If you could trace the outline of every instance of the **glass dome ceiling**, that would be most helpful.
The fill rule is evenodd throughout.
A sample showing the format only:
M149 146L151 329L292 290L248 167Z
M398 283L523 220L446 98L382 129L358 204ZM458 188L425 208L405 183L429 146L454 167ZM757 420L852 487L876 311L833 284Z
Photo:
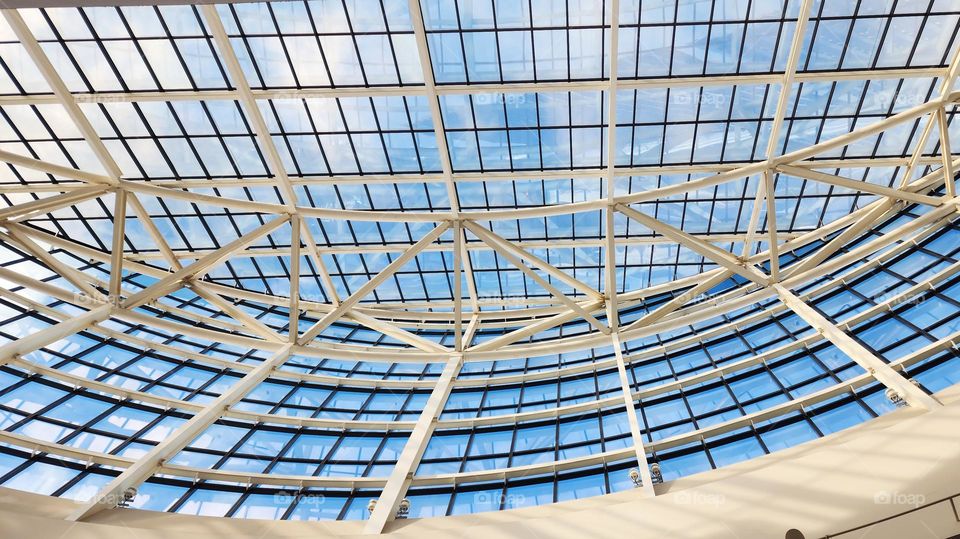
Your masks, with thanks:
M906 405L933 409L938 391L960 380L960 244L952 152L960 2L529 0L322 0L318 1L4 10L0 28L0 281L0 486L78 500L75 521L112 509L135 487L130 507L204 515L275 519L367 519L366 531L381 532L407 498L414 518L542 505L634 488L655 496L657 483L738 462L825 436Z

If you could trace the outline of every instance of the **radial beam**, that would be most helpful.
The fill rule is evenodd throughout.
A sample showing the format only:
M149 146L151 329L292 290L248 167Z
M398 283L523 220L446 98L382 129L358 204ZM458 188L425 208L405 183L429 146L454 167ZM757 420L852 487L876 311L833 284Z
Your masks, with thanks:
M16 10L4 9L3 14L9 25L47 83L100 162L110 179L107 183L116 183L121 175L121 170L111 156L94 128L82 111L73 96L20 15Z
M364 527L363 532L370 535L382 533L387 523L395 518L398 506L409 486L431 437L437 420L446 404L454 380L462 367L463 361L462 355L453 354L449 358L414 427L382 491L374 509Z
M615 219L614 196L616 188L617 130L617 116L619 49L619 21L620 7L619 0L611 0L610 9L610 26L609 85L607 99L607 143L605 181L607 207L603 210L604 220L604 293L606 301L607 322L614 335L614 342L619 346L616 335L619 330L619 310L617 290Z
M181 450L221 416L226 409L238 401L267 377L276 368L285 362L289 356L292 344L287 343L282 348L245 375L180 427L144 455L138 457L137 461L112 480L93 497L75 510L66 519L70 521L79 521L84 520L105 509L114 508L123 498L124 491L131 487L136 487L155 473L165 461Z
M884 385L893 390L911 406L929 410L942 406L938 401L895 371L888 364L868 350L861 344L783 286L775 283L773 286L783 303L824 337Z
M424 90L430 109L432 122L442 173L442 177L446 187L452 215L455 219L459 218L460 209L458 192L453 177L453 169L443 122L438 93L434 78L433 65L431 60L421 8L420 0L408 0L408 7L414 34L419 61L424 81ZM478 297L473 276L471 259L467 256L462 259L462 267L467 279L468 292L473 310L478 310ZM459 234L465 234L461 227L455 231Z
M641 480L640 488L645 496L655 496L652 478L647 459L644 441L637 414L637 404L633 397L633 392L625 366L619 334L612 335L612 344L614 349L621 389L634 448Z

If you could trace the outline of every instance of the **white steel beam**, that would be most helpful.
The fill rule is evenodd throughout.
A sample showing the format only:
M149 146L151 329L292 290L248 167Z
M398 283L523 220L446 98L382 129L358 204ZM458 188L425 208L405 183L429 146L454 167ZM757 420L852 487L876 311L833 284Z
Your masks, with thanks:
M217 309L238 322L253 333L269 341L280 342L285 341L280 335L253 316L216 293L209 290L203 281L192 279L184 280L184 286Z
M382 491L375 507L363 529L364 534L372 535L382 533L387 523L395 518L398 506L411 482L435 427L437 419L445 406L452 387L452 383L458 374L463 364L462 356L454 353L449 358L414 427Z
M637 416L637 404L633 397L633 392L625 366L622 350L622 344L618 334L613 334L612 340L617 366L618 374L621 385L621 391L626 412L641 481L640 487L645 496L655 496L652 478L648 462L642 433Z
M250 122L260 147L263 151L289 212L297 213L297 196L287 174L286 169L251 90L233 47L227 35L220 17L214 5L208 4L201 8L206 21L232 81L236 88L237 96ZM300 233L310 256L333 303L338 301L336 289L321 256L317 250L316 243L308 226L301 222L302 228Z
M889 198L932 206L938 206L944 201L940 198L921 194L914 192L871 183L864 180L857 180L823 172L812 169L787 165L778 165L776 170L789 175L807 179L826 184Z
M956 194L953 161L951 150L949 128L947 116L944 108L937 108L937 114L940 137L941 154L943 159L943 166L945 190L947 196L953 198Z
M121 284L123 276L124 242L127 202L127 191L118 188L115 192L115 201L113 215L113 222L109 288L109 296L112 302L118 303L121 292Z
M348 310L342 317L348 318L362 325L406 343L426 352L441 353L446 353L450 351L447 348L439 344L419 336L404 329L396 325L370 316L356 310Z
M461 350L468 348L471 344L476 333L479 328L480 318L478 314L474 313L471 317L470 321L467 326L466 330L461 341Z
M508 240L510 245L522 250L537 249L555 249L604 247L607 239L579 238L566 240L532 240L516 241ZM385 244L322 246L318 248L322 253L348 254L367 253L382 253L395 252L410 246L411 244ZM662 236L640 236L642 237L618 238L616 242L618 246L642 246L677 243ZM712 243L730 243L743 241L747 237L743 234L728 234L724 233L710 234L699 233L691 235ZM288 248L259 247L243 251L244 257L282 257L290 253ZM164 253L148 251L139 253L126 253L126 259L136 261L150 261L167 258ZM195 259L213 250L212 249L176 250L171 251L173 256L179 259ZM426 247L423 252L453 252L455 248L454 242L440 242ZM485 243L477 241L462 246L460 251L491 251L491 247ZM801 232L779 233L777 237L781 242L799 237Z
M801 53L806 25L809 19L813 0L802 0L782 80L776 108L768 137L765 157L771 161L777 153L777 144L779 140L779 134L784 121ZM758 226L763 197L774 197L776 193L767 191L767 181L762 181L758 184L756 195L747 228L747 239L744 244L741 257L745 258L749 256L753 249L753 242Z
M292 343L296 343L299 336L300 302L300 275L301 271L300 267L301 229L301 218L298 214L294 214L291 218L291 241L289 269L290 273L289 296L289 319L288 340Z
M93 497L75 510L66 519L72 521L82 521L103 510L114 508L123 498L123 493L127 488L136 487L159 470L164 463L187 445L220 417L226 409L241 399L251 390L268 377L271 372L285 362L289 356L292 344L287 343L282 348L245 375L219 396L144 455L140 456L137 461L112 480Z
M779 254L779 238L777 230L777 214L775 194L775 185L771 169L762 172L762 180L766 194L768 241L769 262L771 281L776 283L780 277Z
M782 81L783 73L768 73L715 75L702 75L624 80L617 82L624 89L646 89L773 84ZM73 99L79 103L148 102L164 101L217 101L237 99L235 90L180 90L79 93L73 93ZM256 99L300 99L350 97L407 96L427 95L424 86L385 86L367 87L283 89L273 88L252 90ZM602 81L508 82L489 84L445 84L435 87L439 95L470 94L481 92L523 93L536 92L599 91L607 89L609 83ZM794 75L794 81L801 82L926 78L942 77L946 70L942 67L906 67L880 70L873 69L799 72ZM58 103L57 98L48 94L0 95L0 106L15 105L32 105Z
M454 172L452 178L455 183L488 182L505 182L521 180L578 179L596 179L605 177L608 170L604 168L573 168L541 170ZM321 184L356 185L375 183L432 183L445 181L442 173L413 173L375 174L304 175L289 178L292 185L317 185ZM692 175L713 174L731 171L752 163L766 160L734 164L711 162L681 165L643 165L616 167L615 172L617 177L688 174ZM795 166L814 166L818 168L854 168L907 166L911 157L850 157L828 158L822 157L813 162L799 162ZM274 187L275 183L270 177L246 177L242 178L216 178L216 187ZM150 183L159 187L193 189L209 189L212 183L210 179L149 179ZM940 164L940 156L919 156L917 164ZM142 183L143 179L133 180ZM0 186L7 189L12 186Z
M473 221L465 220L461 224L475 234L482 242L495 251L505 251L511 253L515 258L528 261L532 265L543 271L552 277L565 284L584 293L592 299L602 299L603 295L599 291L557 268L541 258L521 248L516 243L502 237Z
M376 275L359 288L352 294L310 327L298 340L299 345L304 345L312 340L331 324L346 313L384 281L412 259L425 247L441 236L450 226L448 222L443 222L395 259Z
M127 196L127 203L132 209L137 218L159 249L159 253L167 262L173 271L181 269L182 265L179 259L179 255L174 253L158 228L152 218L140 202L136 194L130 191ZM128 259L133 258L127 253L126 258ZM190 258L197 258L203 255L198 255Z
M0 232L0 239L18 244L30 254L75 286L84 294L95 301L106 300L103 294L93 286L94 278L70 266L59 260L38 244L26 233L25 228L20 225L8 225L8 236Z
M24 355L77 333L108 318L113 307L109 304L103 304L84 313L73 317L0 346L0 366L4 365L19 356Z
M510 344L580 317L580 311L592 312L603 307L605 303L599 299L593 301L583 302L578 305L579 309L568 309L555 315L535 321L515 330L500 336L483 342L472 347L467 348L466 352L473 353L498 350Z
M453 258L452 262L453 266L453 283L452 290L454 306L453 305L454 329L454 348L457 353L462 353L464 347L463 336L462 267L462 262L464 255L469 256L464 249L464 244L463 224L461 220L454 223L454 233Z
M187 281L200 277L212 267L224 261L237 251L242 249L254 241L272 232L290 220L286 217L277 217L211 253L155 282L148 287L125 298L119 305L125 309L131 309L153 300L182 286Z
M100 162L110 179L107 183L115 183L121 177L121 171L119 167L110 155L96 131L84 114L61 78L21 16L16 10L4 9L3 14L8 24L61 104Z
M32 169L62 178L67 178L82 181L88 183L106 185L115 185L117 180L101 174L87 172L72 168L28 157L4 150L0 150L0 161L19 166Z
M868 350L853 338L835 325L815 309L800 299L779 283L773 286L783 303L818 332L885 386L892 389L911 406L929 410L942 406L938 401L892 369L888 364Z
M802 274L815 267L886 215L896 209L899 202L890 198L878 201L872 207L868 206L868 211L853 223L848 226L836 236L815 252L809 254L802 260L792 266L783 273L791 277ZM943 171L937 170L902 189L916 189L920 186L928 185L925 178L941 176ZM955 160L954 165L960 164L960 160Z
M729 278L733 275L732 271L725 269L716 273L716 275L703 281L640 318L626 326L623 330L628 331L649 325L655 322L688 303L694 300L701 294L711 289Z
M615 219L614 196L616 184L617 134L617 103L619 84L618 70L619 64L619 19L620 9L619 0L611 0L610 8L610 28L609 71L608 75L609 85L607 92L607 144L605 180L607 206L603 209L604 221L604 290L606 302L607 322L614 336L615 347L619 347L619 341L616 337L619 327L619 309L617 289Z
M30 201L0 209L0 226L2 222L12 220L21 221L54 211L101 195L107 191L107 187L89 186L70 190L61 194Z
M425 94L430 108L432 121L441 167L453 218L458 220L460 211L459 197L453 177L453 169L446 137L437 89L434 78L433 67L429 51L421 8L419 0L408 0L408 6L424 83ZM468 290L473 310L478 310L477 302L478 298L473 275L471 258L467 256L462 258L462 266L468 282ZM459 235L465 232L461 229L456 229Z
M680 229L642 213L628 206L616 204L617 210L655 232L669 238L706 258L747 279L763 286L767 284L767 277L749 263L743 263L730 253L685 232Z
M935 112L930 114L908 162L905 167L905 171L899 183L898 188L903 189L913 180L913 176L917 166L923 162L923 155L929 138L938 119L938 116Z

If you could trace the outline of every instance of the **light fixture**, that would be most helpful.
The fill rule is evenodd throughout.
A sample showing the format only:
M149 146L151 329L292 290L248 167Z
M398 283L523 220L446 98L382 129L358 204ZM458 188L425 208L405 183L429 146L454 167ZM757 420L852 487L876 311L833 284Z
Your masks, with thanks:
M368 502L367 506L367 510L371 515L374 511L376 507L377 503L377 499L372 499Z
M633 468L629 470L629 477L635 487L641 487L641 477L639 472L637 468Z
M661 468L659 463L653 463L650 467L651 476L653 484L663 483L663 478Z
M396 519L403 519L407 518L411 506L410 502L407 498L403 498L399 503L398 508L396 514Z
M886 398L897 407L904 407L908 405L908 404L897 391L892 388L888 388L885 392Z
M127 508L137 495L138 491L135 487L128 487L123 491L122 495L122 499L117 503L117 507L123 508Z

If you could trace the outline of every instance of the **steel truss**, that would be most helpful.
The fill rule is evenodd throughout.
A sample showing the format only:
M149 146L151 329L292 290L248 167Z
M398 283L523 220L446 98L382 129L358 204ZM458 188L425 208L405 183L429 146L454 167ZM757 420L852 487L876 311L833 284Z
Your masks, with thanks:
M194 415L183 427L135 461L0 432L2 442L124 469L120 475L68 518L81 521L113 506L123 491L157 474L281 485L313 485L382 488L382 495L365 528L366 534L383 532L409 486L486 480L567 469L632 457L638 462L645 494L654 495L646 454L735 429L880 381L916 407L930 409L940 404L896 372L953 345L956 334L889 365L849 337L849 327L884 308L883 303L838 325L829 321L790 290L860 257L893 246L893 250L850 272L863 272L954 216L960 204L952 178L959 163L950 152L948 117L960 95L951 92L960 64L955 56L947 69L908 69L854 72L797 73L798 61L812 0L803 0L784 73L618 81L617 54L610 55L609 77L602 81L531 84L443 85L435 84L419 0L408 0L425 84L418 86L308 90L252 90L214 6L200 8L234 85L231 91L71 94L18 12L5 9L2 14L53 91L53 95L0 97L0 105L53 103L63 106L107 174L90 173L0 150L0 160L69 180L63 183L3 187L3 191L51 195L0 210L0 239L29 253L84 293L86 313L72 318L5 289L2 296L61 320L48 328L0 347L0 363L113 395L190 411ZM641 398L692 385L757 364L777 350L640 392L631 390L625 366L644 357L624 355L624 341L702 320L774 296L819 332L785 349L824 338L843 350L868 372L838 385L742 418L644 445L635 413L628 413L633 443L626 449L545 465L444 476L413 477L433 430L560 416L619 404L631 412ZM455 174L447 147L438 96L457 93L600 90L608 92L608 126L616 126L616 96L619 89L745 84L779 84L781 88L765 159L743 165L619 168L615 166L616 128L607 129L607 166L602 169L520 173ZM276 187L281 204L212 196L188 190L207 186L191 181L133 181L125 178L78 103L107 101L230 99L240 102L270 168L271 178L218 180L223 185ZM380 95L426 96L441 157L441 175L288 178L257 100ZM111 318L149 322L172 333L201 336L269 352L270 358L255 366L220 361L219 366L243 372L240 380L207 406L115 388L34 364L21 356L82 331L131 342L134 338L98 325ZM188 469L165 462L220 417L324 427L407 430L412 433L391 476L387 480L310 478ZM614 359L585 366L497 379L498 384L570 375L587 370L616 367L621 380L621 396L550 410L466 420L438 420L452 387L489 384L491 379L457 379L462 363L578 349L613 344ZM775 152L793 82L915 76L939 76L941 91L931 100L850 133L781 156ZM379 422L292 418L238 411L231 406L268 376L359 385L433 388L417 422ZM746 235L691 235L632 206L752 177L761 177ZM294 186L319 181L354 183L376 181L443 181L452 205L449 212L394 212L321 209L298 204ZM182 251L171 248L139 200L143 196L166 197L261 214L261 226L216 250ZM607 196L600 200L512 210L462 211L457 202L456 182L507 180L524 177L604 178ZM775 221L774 180L781 173L877 196L877 202L807 234L779 234ZM681 245L719 266L699 276L644 290L617 290L617 248L651 241ZM454 301L371 305L362 301L380 284L423 251L453 251ZM274 370L293 354L373 361L446 362L436 382L365 381ZM413 245L325 248L316 243L304 218L434 223L435 229ZM112 252L91 249L25 225L29 219L109 194L114 195ZM602 210L605 224L603 238L562 243L513 242L493 233L483 222L574 213ZM203 280L209 269L236 256L290 256L290 297L275 297L226 287ZM468 252L480 249L492 251L551 293L552 299L492 300L478 297ZM929 118L912 155L904 159L818 159L819 155L923 117ZM347 298L340 298L323 261L324 252L401 252L387 267ZM603 246L606 285L599 291L533 255L529 249L559 246ZM191 319L198 316L157 302L160 298L187 287L233 321L206 321L214 330L151 317L135 310L141 306ZM324 329L344 318L400 340L412 348L388 351L316 342ZM846 244L909 202L932 207L921 217L832 261L823 263ZM711 175L652 191L615 195L615 178L625 175L676 172ZM900 185L891 188L820 171L845 166L897 166L907 170ZM103 282L56 259L42 244L72 250L110 265L109 281ZM308 302L300 297L301 251L318 274L331 303ZM574 320L588 321L591 333L538 344L514 344L535 334ZM127 252L123 239L127 218L139 220L158 247L156 253ZM288 312L289 329L270 327L234 304L237 299ZM1 278L70 303L71 292L1 268ZM674 299L623 326L618 315L654 294L677 291ZM779 269L779 255L836 233L832 240L789 268ZM617 213L653 231L651 236L621 238L614 233ZM735 274L748 283L702 304L692 300ZM290 228L289 250L249 248L257 239ZM453 329L455 346L441 346L410 331L416 328ZM124 271L158 278L153 285L136 291L125 288ZM473 345L473 335L488 328L507 328L503 336ZM935 122L940 140L940 157L923 155ZM611 1L611 49L618 44L618 0ZM955 265L917 286L931 287L960 269ZM716 247L716 242L743 242L739 256ZM761 211L767 214L767 238L761 237ZM562 282L579 293L565 294L554 283ZM513 305L522 307L505 312L482 310ZM922 166L931 171L917 180L912 177ZM300 322L308 316L315 321L302 332ZM189 359L217 363L213 358L198 355ZM164 261L170 270L145 263ZM480 241L468 242L467 230ZM768 248L753 252L762 240Z

